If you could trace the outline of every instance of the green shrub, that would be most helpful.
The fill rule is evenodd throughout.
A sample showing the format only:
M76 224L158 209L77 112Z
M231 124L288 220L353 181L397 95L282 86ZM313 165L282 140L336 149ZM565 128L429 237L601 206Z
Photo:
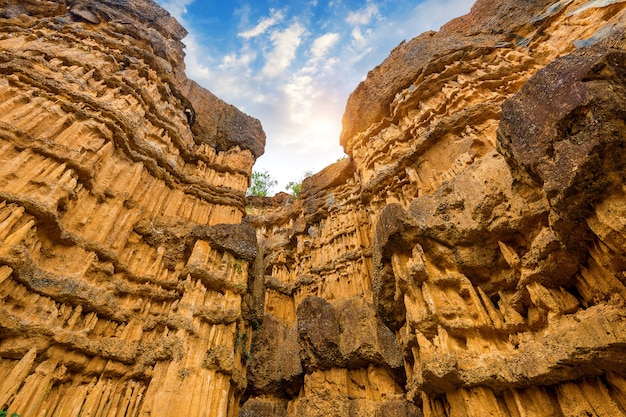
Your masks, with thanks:
M298 198L299 195L302 189L302 184L304 179L312 175L314 173L311 171L306 171L303 175L299 180L292 181L287 184L285 188L286 190L291 191L291 196L292 194L293 198Z
M251 178L251 185L246 194L249 196L253 196L266 197L270 191L271 188L277 185L277 181L266 171L253 171Z

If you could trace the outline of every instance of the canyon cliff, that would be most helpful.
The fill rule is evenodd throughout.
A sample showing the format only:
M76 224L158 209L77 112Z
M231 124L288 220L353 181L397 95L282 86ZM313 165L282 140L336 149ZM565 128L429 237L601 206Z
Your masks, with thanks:
M241 308L246 294L248 263L256 257L255 230L242 223L247 203L245 195L253 163L263 152L265 137L259 123L185 78L181 40L187 32L172 18L152 1L136 0L3 2L0 11L0 240L0 407L21 416L198 416L237 415L237 404L246 387L245 354L251 337Z
M478 1L467 15L400 45L355 90L347 102L340 142L349 157L304 180L300 197L245 198L254 161L263 153L265 137L259 123L185 78L181 40L186 31L150 0L57 1L4 1L0 4L0 408L22 416L292 416L449 417L626 416L626 123L626 2L614 0Z

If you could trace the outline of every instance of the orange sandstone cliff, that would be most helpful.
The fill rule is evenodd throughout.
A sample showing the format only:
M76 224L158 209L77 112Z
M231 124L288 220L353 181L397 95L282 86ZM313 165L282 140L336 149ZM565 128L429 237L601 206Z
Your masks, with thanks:
M264 263L257 265L264 281L264 319L253 335L242 416L427 416L431 417L626 416L626 194L623 186L626 173L626 3L619 1L477 1L470 14L398 46L356 89L346 105L341 143L349 157L304 180L301 196L290 207L257 204L246 221L256 227Z
M349 157L304 180L300 198L245 199L253 161L262 154L265 140L260 124L184 77L181 26L149 0L63 1L4 1L0 3L0 408L24 417L51 416L432 416L626 416L626 124L626 2L614 0L478 1L470 14L398 46L356 89L347 104L340 141Z
M238 402L246 386L246 357L251 332L244 315L248 267L256 255L255 230L241 222L245 214L247 188L252 165L263 150L265 138L260 123L214 97L184 76L182 42L185 30L154 2L141 0L53 1L0 1L0 315L0 408L22 416L236 416Z

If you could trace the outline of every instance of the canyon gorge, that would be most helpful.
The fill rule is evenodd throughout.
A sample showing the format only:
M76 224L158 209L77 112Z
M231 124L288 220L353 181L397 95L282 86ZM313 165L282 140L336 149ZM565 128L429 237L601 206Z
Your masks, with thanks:
M266 139L260 122L211 94L186 76L182 41L187 31L152 0L0 0L0 411L22 417L171 417L345 417L569 417L626 415L626 6L625 0L477 0L470 13L400 45L354 90L346 105L340 142L348 156L304 180L298 199L282 193L268 198L246 196L254 163L263 154Z

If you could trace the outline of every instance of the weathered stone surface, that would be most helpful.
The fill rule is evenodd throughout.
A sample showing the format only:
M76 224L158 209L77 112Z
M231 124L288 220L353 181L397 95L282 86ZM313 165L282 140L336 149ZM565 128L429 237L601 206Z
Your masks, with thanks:
M622 157L626 141L624 126L626 111L621 104L626 100L626 55L624 51L607 49L599 47L588 47L556 61L542 70L517 94L504 104L499 134L502 151L513 159L532 178L540 184L559 220L553 219L552 226L560 233L563 240L568 246L580 244L584 237L584 219L591 213L593 205L622 187L626 163Z
M252 118L243 113L235 107L224 102L191 80L184 80L181 87L181 91L189 100L193 108L194 114L189 116L194 120L192 128L197 143L205 143L219 151L226 151L237 146L242 149L250 150L256 159L264 154L265 140L265 135L258 120Z
M248 298L249 265L256 259L256 230L242 223L247 203L245 193L256 154L248 147L231 141L218 149L202 141L202 123L193 124L194 103L203 103L203 96L220 106L212 95L196 86L191 97L186 97L182 44L186 32L167 12L151 1L0 1L0 274L0 409L23 416L95 415L103 416L236 416L246 385L246 367L250 346L250 325L243 316L243 299ZM246 129L245 138L264 138L259 122L229 108L230 119L216 119L213 128L233 132L233 120ZM262 153L262 142L257 142L254 152Z
M256 228L263 248L266 315L300 327L304 378L299 395L276 392L262 398L269 404L287 400L287 415L334 415L516 416L623 415L626 408L624 310L626 304L624 198L621 142L624 136L623 53L625 46L626 4L619 1L478 2L470 14L401 45L357 88L347 104L341 141L350 158L342 175L331 167L309 180L310 190L291 204L253 205L250 223Z

